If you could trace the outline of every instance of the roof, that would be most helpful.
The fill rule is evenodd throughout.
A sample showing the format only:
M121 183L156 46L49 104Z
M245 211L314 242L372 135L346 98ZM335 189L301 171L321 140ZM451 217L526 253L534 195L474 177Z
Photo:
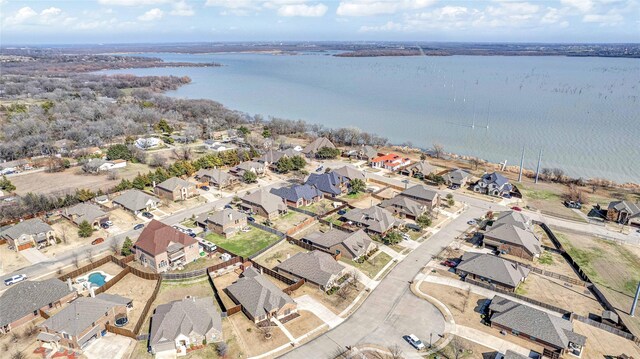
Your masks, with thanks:
M463 170L459 169L454 169L444 175L445 180L454 183L458 184L465 180L468 180L471 176L471 174Z
M177 189L182 188L193 187L196 185L192 183L183 179L176 177L172 177L156 185L159 188L172 192Z
M520 228L525 230L530 228L531 219L527 216L521 212L511 210L509 211L500 212L500 213L497 219L493 222L493 226L496 226L496 224L509 224L514 225Z
M372 242L371 238L362 230L350 233L336 229L332 229L326 232L313 232L303 237L303 239L320 247L327 249L338 244L342 243L345 248L352 254L352 257L357 257L366 254Z
M355 147L350 150L349 153L351 155L357 154L358 156L365 157L368 159L371 159L378 156L378 152L377 151L374 147L367 145L362 145L359 147Z
M424 175L425 176L437 170L437 167L433 166L429 162L425 160L421 160L421 161L415 163L411 165L406 169L410 170L414 170Z
M504 187L509 189L510 190L511 189L511 185L509 182L509 180L499 173L495 172L491 173L486 173L481 177L481 181L482 181L488 184L490 183L494 183L499 187L497 188L502 188Z
M126 191L119 196L114 198L112 202L119 204L127 209L131 211L138 211L146 208L148 202L151 201L156 202L160 201L155 197L136 189L131 189Z
M327 193L334 195L338 195L342 193L341 189L339 187L343 181L340 175L334 172L327 173L321 174L314 173L310 174L305 183L305 184L309 185L314 186L322 192Z
M258 162L267 163L275 163L285 156L291 158L291 157L300 156L300 152L296 151L293 149L287 149L282 151L274 150L270 149L257 159Z
M172 227L156 220L152 220L144 229L135 243L135 247L140 249L147 253L155 256L156 255L167 251L167 248L172 244L178 243L186 246L197 243L197 240L184 233L179 231Z
M396 154L392 153L377 157L372 159L371 162L393 162L403 158L402 157Z
M354 167L349 165L345 165L345 166L339 168L332 171L343 177L347 178L350 181L356 179L360 179L364 181L366 180L366 178L365 173L359 170Z
M354 209L346 213L344 216L347 220L362 224L371 230L379 233L383 233L394 227L399 225L400 221L398 220L387 210L377 206L373 206L365 209Z
M325 252L315 250L307 253L298 253L282 262L277 267L309 281L326 287L334 276L338 275L346 268L340 264L329 254Z
M33 218L26 220L22 221L12 226L5 230L1 233L3 236L7 236L13 239L18 239L22 234L30 235L34 235L51 231L53 231L52 227L47 224L38 218Z
M496 296L492 299L490 310L495 312L491 318L491 322L517 331L524 334L531 336L560 348L567 348L570 342L584 346L587 338L574 332L571 322L560 317L524 304L517 303L509 299L500 296Z
M524 247L531 255L542 254L542 249L539 241L531 231L523 229L518 225L506 223L501 223L495 224L484 234L485 238L488 237L495 240Z
M239 164L231 170L240 173L241 173L245 171L251 171L252 169L256 171L256 172L260 172L263 171L265 166L262 163L253 161L246 161Z
M426 211L426 207L422 204L413 200L408 197L404 196L396 196L392 198L384 200L379 205L384 208L393 207L397 207L401 208L403 213L413 216L417 217L421 215Z
M107 213L101 210L99 206L93 204L87 203L80 203L70 207L66 208L64 211L64 215L67 217L73 217L73 223L79 224L86 220L87 222L92 223L98 218L105 216Z
M469 273L503 284L516 288L522 280L526 278L530 271L529 269L523 266L491 254L466 252L462 258L462 262L458 265L456 269Z
M121 298L115 302L113 297L120 297L118 296L101 296L99 295L94 298L90 297L79 297L59 312L52 316L40 325L56 332L63 332L73 336L77 336L83 332L108 311L117 306L123 306L122 302L126 301L131 303L131 299Z
M221 211L214 212L213 214L204 214L198 217L197 222L202 223L209 222L218 225L223 226L228 224L233 223L237 220L246 222L248 216L234 209L226 208Z
M11 323L39 309L57 301L71 293L66 283L56 278L37 281L24 281L13 285L6 290L0 297L0 327Z
M302 185L294 185L289 187L273 188L269 191L272 193L288 201L292 202L296 202L301 199L308 200L313 200L314 198L323 196L322 192L317 188L307 184Z
M268 191L262 189L246 195L242 197L242 201L255 205L262 207L267 213L272 213L278 211L283 211L287 209L287 206L283 203L282 198Z
M437 192L429 189L423 185L415 185L405 190L398 195L402 196L406 196L415 198L429 202L431 202L439 196Z
M313 141L304 148L302 152L305 154L315 153L316 152L323 147L336 148L334 144L328 139L324 137L319 137Z
M232 179L231 175L219 169L202 169L197 171L195 175L198 179L199 178L207 177L209 182L213 183L216 185L224 185L228 183Z
M166 342L174 343L175 339L180 335L189 336L193 333L204 336L212 329L222 333L222 326L220 313L216 309L213 297L205 297L203 298L187 298L160 305L156 308L151 320L150 341L150 345L153 346Z
M633 203L629 201L614 201L609 203L608 208L609 210L613 209L617 211L623 211L629 213L630 216L633 216L640 215L640 204L636 203Z
M251 266L244 271L243 276L234 283L227 287L227 291L242 305L243 309L255 318L263 316L268 312L282 308L285 304L295 303L291 297L278 288L275 284L265 277Z
M505 354L503 359L530 359L529 357L518 353L511 350L507 350Z

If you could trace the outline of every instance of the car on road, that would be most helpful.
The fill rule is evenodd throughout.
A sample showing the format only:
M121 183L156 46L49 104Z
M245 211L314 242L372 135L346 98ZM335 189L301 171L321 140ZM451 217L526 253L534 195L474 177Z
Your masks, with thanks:
M569 208L576 209L581 209L582 207L582 206L581 202L577 201L564 201L564 205Z
M144 224L138 224L134 226L133 229L135 230L139 230L143 228L144 228Z
M209 191L211 189L207 186L204 186L200 187L200 188L205 191Z
M404 336L404 339L415 348L418 350L421 350L425 348L425 346L419 338L413 334L412 334Z
M96 245L104 242L104 238L100 237L101 238L97 238L91 242L92 245Z
M142 216L149 219L153 219L154 217L152 213L148 212L142 212Z
M250 222L255 222L255 218L250 216L246 218L248 219L247 220Z
M477 221L475 220L471 220L466 223L469 225L476 225L477 223Z
M522 210L520 207L514 206L510 208L514 211L516 211L521 212Z
M4 280L5 285L8 286L18 283L27 279L27 276L24 274L19 274L10 277Z

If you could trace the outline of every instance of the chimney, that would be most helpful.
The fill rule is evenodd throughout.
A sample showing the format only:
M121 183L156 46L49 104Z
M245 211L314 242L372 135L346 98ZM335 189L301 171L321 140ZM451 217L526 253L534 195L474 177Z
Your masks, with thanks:
M90 285L89 287L89 291L90 297L95 298L95 292L94 287Z
M229 211L228 216L229 220L232 220L232 213L230 212Z
M67 283L69 291L73 291L73 287L72 283L71 278L68 277L67 279Z

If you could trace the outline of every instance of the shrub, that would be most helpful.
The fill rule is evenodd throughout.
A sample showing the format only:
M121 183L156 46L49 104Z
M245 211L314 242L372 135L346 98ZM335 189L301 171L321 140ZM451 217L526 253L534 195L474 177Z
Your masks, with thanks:
M84 220L79 225L78 235L83 238L85 238L90 237L94 230L92 226L88 221Z

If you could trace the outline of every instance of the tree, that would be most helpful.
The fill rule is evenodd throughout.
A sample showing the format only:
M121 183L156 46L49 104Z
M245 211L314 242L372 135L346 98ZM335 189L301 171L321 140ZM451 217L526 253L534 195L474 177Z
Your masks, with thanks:
M293 164L292 159L287 156L282 156L276 163L276 169L278 173L282 173L283 174L287 173L291 170L293 169Z
M244 182L247 183L253 183L257 182L257 174L251 171L245 171L242 177Z
M75 197L76 197L78 201L83 202L89 201L95 197L96 197L96 193L88 189L76 189Z
M11 192L15 191L16 189L15 185L11 184L13 183L3 175L1 179L0 180L0 189L4 191Z
M262 133L262 137L264 138L268 138L272 135L270 130L265 128Z
M109 246L112 251L113 251L114 255L116 255L118 254L120 250L120 246L118 242L115 238L113 238L110 243Z
M78 235L83 238L86 238L91 236L94 230L92 226L88 221L84 220L79 224L78 228Z
M247 127L243 126L241 126L236 130L239 130L237 131L243 135L241 136L245 136L250 133L250 131Z
M127 161L131 161L133 157L131 150L126 145L122 144L116 144L109 147L106 154L108 160L122 159Z
M422 228L428 227L432 225L432 220L428 215L424 214L423 214L416 218L416 223Z
M293 166L293 170L299 171L300 170L304 169L307 163L305 159L301 156L293 156L291 159L291 161Z
M433 152L436 158L440 159L444 154L444 146L438 143L434 143L432 149Z
M132 249L133 244L132 240L127 236L124 241L121 248L121 255L123 256L127 256L131 254L132 252L131 247Z
M455 201L453 195L454 194L449 193L446 195L447 201L447 205L451 207L455 205Z
M366 187L366 185L364 181L360 179L356 178L357 179L354 179L350 182L349 191L351 194L355 194L360 193L365 191Z
M401 242L403 238L401 234L396 230L394 230L387 233L387 234L384 238L385 243L391 245L396 244Z
M167 119L162 119L156 124L155 129L163 133L169 133L169 134L173 132L173 128L170 126L166 120Z
M228 352L228 346L225 342L221 342L216 344L216 351L219 357L224 358L227 356Z
M478 166L484 162L478 158L474 157L470 159L470 162L473 166L474 164L474 170L477 170Z
M340 154L340 150L336 148L328 147L323 147L318 150L316 154L316 158L321 159L333 159L339 156Z

